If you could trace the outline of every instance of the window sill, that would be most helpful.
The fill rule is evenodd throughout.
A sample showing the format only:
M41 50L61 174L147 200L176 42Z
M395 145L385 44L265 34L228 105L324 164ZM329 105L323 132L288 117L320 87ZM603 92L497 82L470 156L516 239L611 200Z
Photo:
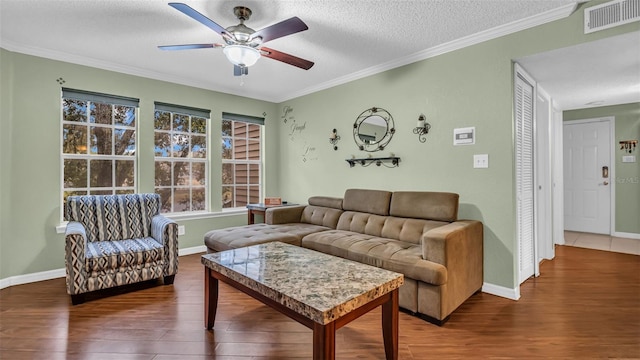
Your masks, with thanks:
M166 217L172 220L177 221L183 221L205 219L224 217L239 215L246 215L246 209L242 208L237 208L235 209L225 210L218 212L203 212L183 214L178 213L166 214L162 214ZM65 234L68 221L65 221L56 226L56 234Z

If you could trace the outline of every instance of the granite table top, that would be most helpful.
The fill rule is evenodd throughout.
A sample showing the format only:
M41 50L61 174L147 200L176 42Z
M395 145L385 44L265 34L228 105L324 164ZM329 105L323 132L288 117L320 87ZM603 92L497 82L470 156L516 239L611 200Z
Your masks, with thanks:
M312 250L279 242L263 244L203 255L201 261L205 266L256 291L298 313L320 324L326 324L339 318L357 308L400 287L404 282L403 274L398 273L329 255Z

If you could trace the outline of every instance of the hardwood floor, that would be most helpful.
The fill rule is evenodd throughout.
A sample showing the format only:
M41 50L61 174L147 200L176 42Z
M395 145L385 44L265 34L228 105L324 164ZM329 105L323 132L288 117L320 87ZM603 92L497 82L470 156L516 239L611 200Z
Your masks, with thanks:
M65 291L64 278L11 287L0 291L0 359L218 359L223 360L310 359L312 349L312 334L310 330L228 286L221 284L218 312L214 331L205 331L203 323L203 273L199 255L180 257L180 270L173 285L144 284L95 295L86 303L74 307ZM640 256L564 246L558 246L555 260L541 263L541 277L528 280L521 288L521 300L514 301L482 293L475 295L460 307L442 328L401 312L399 327L399 359L488 358L555 358L559 359L640 358ZM336 359L384 359L379 308L338 330L336 334Z

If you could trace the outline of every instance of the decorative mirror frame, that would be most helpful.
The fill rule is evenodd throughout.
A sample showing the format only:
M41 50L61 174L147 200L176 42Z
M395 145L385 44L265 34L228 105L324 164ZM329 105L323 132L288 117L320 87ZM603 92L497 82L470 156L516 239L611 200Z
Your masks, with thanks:
M384 109L376 107L373 107L362 112L356 119L353 126L353 134L354 140L360 151L372 152L384 150L385 148L391 140L395 131L395 127L393 118L389 112ZM386 132L383 138L375 142L369 143L362 140L359 136L359 128L362 123L372 116L378 116L385 120L386 124Z

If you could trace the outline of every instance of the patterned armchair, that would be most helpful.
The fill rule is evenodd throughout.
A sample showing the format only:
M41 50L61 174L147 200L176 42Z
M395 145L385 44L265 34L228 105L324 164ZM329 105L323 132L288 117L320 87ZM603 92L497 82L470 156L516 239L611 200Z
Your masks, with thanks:
M159 214L160 204L160 196L156 194L128 194L126 195L104 195L70 196L66 200L65 217L68 222L65 239L66 286L74 305L83 302L85 293L97 290L159 278L163 278L165 284L172 284L178 269L178 257L177 224Z

